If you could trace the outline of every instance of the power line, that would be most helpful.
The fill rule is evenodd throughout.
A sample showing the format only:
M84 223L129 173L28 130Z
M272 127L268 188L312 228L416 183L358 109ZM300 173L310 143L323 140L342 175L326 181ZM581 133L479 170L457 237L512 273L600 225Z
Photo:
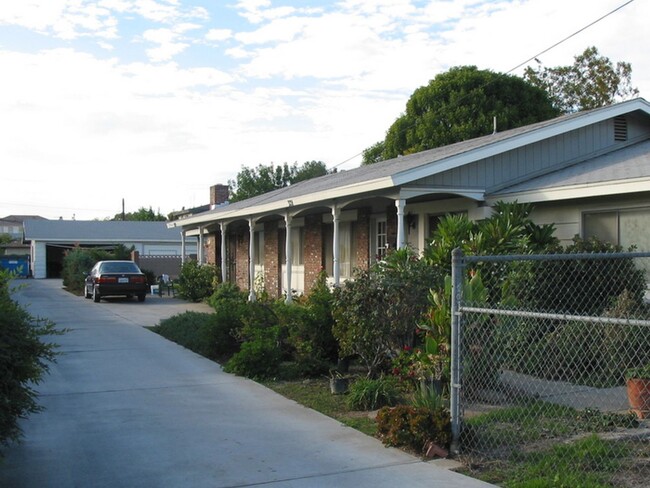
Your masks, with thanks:
M528 63L529 63L537 58L591 27L617 12L636 0L628 0L628 1L615 8L602 16L579 29L536 54L507 71L505 74L509 74ZM342 165L363 154L364 150L333 166L331 169L335 169ZM456 105L461 102L470 95L468 94L456 101ZM482 89L489 85L489 84L493 82L489 82L478 88ZM414 126L410 126L403 129L404 131L411 128Z

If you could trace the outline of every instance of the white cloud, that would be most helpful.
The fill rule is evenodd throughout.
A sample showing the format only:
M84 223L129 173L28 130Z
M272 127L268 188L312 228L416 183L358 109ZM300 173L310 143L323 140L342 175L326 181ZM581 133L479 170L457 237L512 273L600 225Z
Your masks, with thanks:
M199 25L191 23L179 23L170 28L149 29L143 32L142 37L144 40L154 44L159 44L155 47L146 49L146 54L152 62L159 62L168 61L178 54L186 50L190 45L188 38L182 35L183 33L201 28Z
M232 30L228 29L210 29L205 36L205 39L209 41L213 41L217 42L226 40L232 38L233 34Z

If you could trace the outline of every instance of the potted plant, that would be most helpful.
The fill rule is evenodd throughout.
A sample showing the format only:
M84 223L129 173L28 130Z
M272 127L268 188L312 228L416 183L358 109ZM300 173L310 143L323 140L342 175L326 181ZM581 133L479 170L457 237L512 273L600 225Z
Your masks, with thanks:
M347 392L349 384L349 377L343 376L337 369L331 369L330 372L330 390L332 394L343 394Z
M628 369L625 374L628 399L632 411L636 414L639 419L650 418L650 364L641 367Z

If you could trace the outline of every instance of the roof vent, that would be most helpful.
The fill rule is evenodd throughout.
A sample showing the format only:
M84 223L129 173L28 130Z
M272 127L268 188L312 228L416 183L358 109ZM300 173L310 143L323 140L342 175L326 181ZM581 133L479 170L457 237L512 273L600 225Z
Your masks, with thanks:
M619 116L614 118L614 138L615 142L624 142L628 140L628 132L627 121L624 116Z

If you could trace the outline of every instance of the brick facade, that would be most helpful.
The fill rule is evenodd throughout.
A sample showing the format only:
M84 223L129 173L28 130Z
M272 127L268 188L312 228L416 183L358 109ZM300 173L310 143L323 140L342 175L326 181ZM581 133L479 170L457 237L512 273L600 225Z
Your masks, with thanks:
M323 231L322 216L319 214L315 215L309 215L305 217L304 240L304 252L303 256L304 262L304 291L307 295L315 283L319 274L323 268Z
M271 298L279 298L281 295L281 275L280 250L279 245L280 245L278 221L272 221L264 223L264 277L265 289Z
M220 260L218 252L218 247L220 247L220 233L211 233L204 236L204 258L206 263L211 265L220 266Z
M303 245L304 279L304 293L308 294L314 285L320 272L324 269L324 256L326 232L322 214L305 216ZM281 220L264 222L264 284L266 292L273 298L282 297L282 257L286 230L280 226ZM249 290L249 249L250 235L248 225L231 225L228 229L228 245L229 279L243 290ZM367 270L372 261L370 254L371 241L371 208L362 208L357 210L357 219L354 223L355 254L352 266ZM389 205L387 225L389 242L394 246L396 239L396 208ZM218 259L218 250L208 254ZM220 239L219 232L213 238ZM220 241L214 243L220 245Z
M250 235L248 226L241 226L234 230L232 237L235 241L235 271L234 282L240 289L245 290L249 289L250 276L249 271L249 249Z
M219 205L229 200L229 186L222 184L216 184L210 188L210 205Z
M368 269L370 262L370 209L366 208L358 210L357 220L355 224L356 252L356 261L355 266L361 269Z

